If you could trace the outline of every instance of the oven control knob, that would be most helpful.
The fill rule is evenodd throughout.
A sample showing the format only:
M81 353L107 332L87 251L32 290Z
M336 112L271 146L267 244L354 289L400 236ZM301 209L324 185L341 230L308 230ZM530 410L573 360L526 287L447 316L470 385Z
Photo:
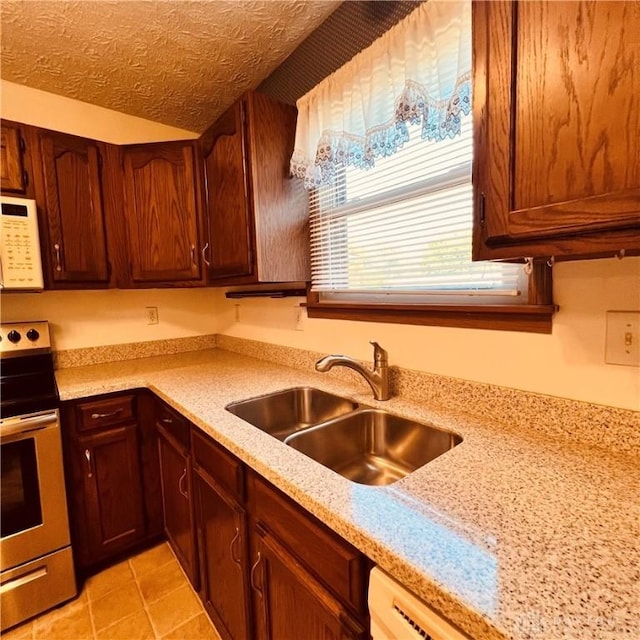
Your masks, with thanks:
M14 330L12 330L8 333L7 337L10 342L15 343L13 344L18 343L21 339L21 335L18 331Z
M35 329L32 328L27 331L26 336L30 341L34 342L38 340L40 336L39 332Z

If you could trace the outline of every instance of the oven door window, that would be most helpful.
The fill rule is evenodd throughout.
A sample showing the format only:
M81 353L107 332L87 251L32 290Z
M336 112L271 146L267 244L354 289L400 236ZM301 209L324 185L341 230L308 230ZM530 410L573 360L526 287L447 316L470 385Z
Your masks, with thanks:
M29 438L14 442L1 444L1 515L0 526L2 539L6 537L42 524L42 516L35 439Z

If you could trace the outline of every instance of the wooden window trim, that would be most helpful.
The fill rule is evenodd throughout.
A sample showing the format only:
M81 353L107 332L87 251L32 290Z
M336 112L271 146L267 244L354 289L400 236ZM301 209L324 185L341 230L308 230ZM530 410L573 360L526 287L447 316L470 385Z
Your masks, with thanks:
M530 277L528 304L491 305L468 304L406 304L331 302L321 302L318 292L307 291L307 310L309 318L338 319L360 321L432 326L439 326L539 333L551 334L552 328L552 317L558 308L552 301L552 281L551 268L543 262L534 264L534 269Z

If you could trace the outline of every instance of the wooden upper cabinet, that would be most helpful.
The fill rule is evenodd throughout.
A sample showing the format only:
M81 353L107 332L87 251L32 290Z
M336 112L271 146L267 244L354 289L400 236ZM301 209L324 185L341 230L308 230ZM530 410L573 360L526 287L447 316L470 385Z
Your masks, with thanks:
M125 210L125 222L128 238L128 253L132 283L151 283L158 284L171 283L184 285L197 284L201 274L198 235L198 202L194 155L195 143L189 141L140 145L123 147Z
M640 81L640 12L634 3L597 1L537 2L474 2L474 116L476 128L474 178L475 198L474 259L508 258L522 256L593 256L640 250L640 103L637 98Z
M23 162L24 142L21 135L20 127L12 123L3 121L0 130L0 152L1 190L21 195L26 194L27 178Z
M101 151L102 143L72 136L42 130L33 134L39 141L41 161L35 174L37 199L43 210L46 223L45 239L49 281L53 288L59 283L85 283L105 286L109 279L103 206L103 193L101 179Z
M295 135L296 109L258 93L249 93L229 109L201 138L201 144L206 184L206 208L209 231L209 251L204 252L209 264L209 280L221 284L247 284L263 282L286 282L307 280L309 276L307 195L300 181L289 178L289 162L292 155Z
M253 221L251 212L246 162L245 105L241 100L225 112L207 133L203 152L207 186L207 208L209 227L209 246L205 252L205 258L210 257L209 273L211 278L219 278L251 276L254 270L253 259Z

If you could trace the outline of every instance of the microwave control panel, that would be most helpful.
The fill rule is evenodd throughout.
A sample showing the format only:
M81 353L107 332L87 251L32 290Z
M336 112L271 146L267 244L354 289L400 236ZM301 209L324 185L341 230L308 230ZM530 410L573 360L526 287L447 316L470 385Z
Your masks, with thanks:
M38 290L43 289L43 278L39 240L36 205L35 200L2 196L1 203L0 226L0 285L3 290Z

